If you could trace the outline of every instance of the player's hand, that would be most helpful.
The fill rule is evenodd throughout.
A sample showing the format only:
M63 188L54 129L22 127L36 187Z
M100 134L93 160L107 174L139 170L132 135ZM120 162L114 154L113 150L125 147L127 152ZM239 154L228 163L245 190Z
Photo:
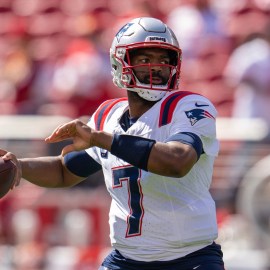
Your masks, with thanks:
M2 149L0 149L0 155L3 160L11 160L16 166L16 176L15 176L13 184L11 188L12 189L20 184L20 181L22 176L22 172L20 163L15 155L12 153Z
M81 121L77 119L62 125L58 126L49 137L48 137L44 140L49 143L53 143L58 142L69 139L72 139L73 143L68 145L63 148L62 153L63 156L68 153L74 151L79 151L93 146L92 138L93 130L88 126Z

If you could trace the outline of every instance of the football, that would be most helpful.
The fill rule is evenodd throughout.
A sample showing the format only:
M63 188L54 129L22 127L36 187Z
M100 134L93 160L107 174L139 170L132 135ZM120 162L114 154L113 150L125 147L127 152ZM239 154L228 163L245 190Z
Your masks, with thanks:
M16 175L16 168L15 164L11 161L9 160L7 161L3 160L0 156L0 198L4 197L9 191L13 183L15 175Z

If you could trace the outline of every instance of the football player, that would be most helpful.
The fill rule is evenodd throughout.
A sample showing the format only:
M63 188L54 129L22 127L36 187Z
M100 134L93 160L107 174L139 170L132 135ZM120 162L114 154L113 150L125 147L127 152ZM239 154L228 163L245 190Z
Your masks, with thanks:
M59 126L46 140L49 144L72 138L72 143L64 147L61 156L55 157L27 158L17 160L13 153L2 151L5 159L13 159L18 165L18 175L37 185L47 187L66 187L74 185L85 179L91 174L102 169L108 191L112 198L109 219L112 251L103 261L100 270L133 270L137 269L192 270L224 270L221 247L214 242L218 235L215 204L209 192L213 171L213 165L219 149L219 144L216 138L215 120L217 113L213 105L206 97L190 92L178 91L181 65L181 50L173 32L166 24L155 18L144 17L134 19L121 28L114 38L110 51L111 66L113 81L118 87L127 91L127 97L105 101L92 116L88 124L75 120Z

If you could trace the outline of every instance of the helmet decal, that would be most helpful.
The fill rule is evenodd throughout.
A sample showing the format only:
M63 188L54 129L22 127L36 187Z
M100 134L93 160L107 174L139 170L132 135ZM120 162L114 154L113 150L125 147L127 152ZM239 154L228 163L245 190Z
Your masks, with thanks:
M134 23L128 23L122 27L118 32L116 35L117 40L119 41L124 34L133 24Z

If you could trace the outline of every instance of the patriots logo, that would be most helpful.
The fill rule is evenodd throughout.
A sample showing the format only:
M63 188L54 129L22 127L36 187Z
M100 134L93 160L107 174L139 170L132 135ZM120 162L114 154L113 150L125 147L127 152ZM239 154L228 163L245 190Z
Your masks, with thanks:
M128 23L122 27L118 32L116 35L116 37L118 41L119 42L121 38L128 29L129 28L135 23Z
M202 109L192 109L194 110L186 111L185 112L187 117L190 121L191 125L193 126L195 123L204 118L208 118L215 119L214 116L213 116L208 112Z

